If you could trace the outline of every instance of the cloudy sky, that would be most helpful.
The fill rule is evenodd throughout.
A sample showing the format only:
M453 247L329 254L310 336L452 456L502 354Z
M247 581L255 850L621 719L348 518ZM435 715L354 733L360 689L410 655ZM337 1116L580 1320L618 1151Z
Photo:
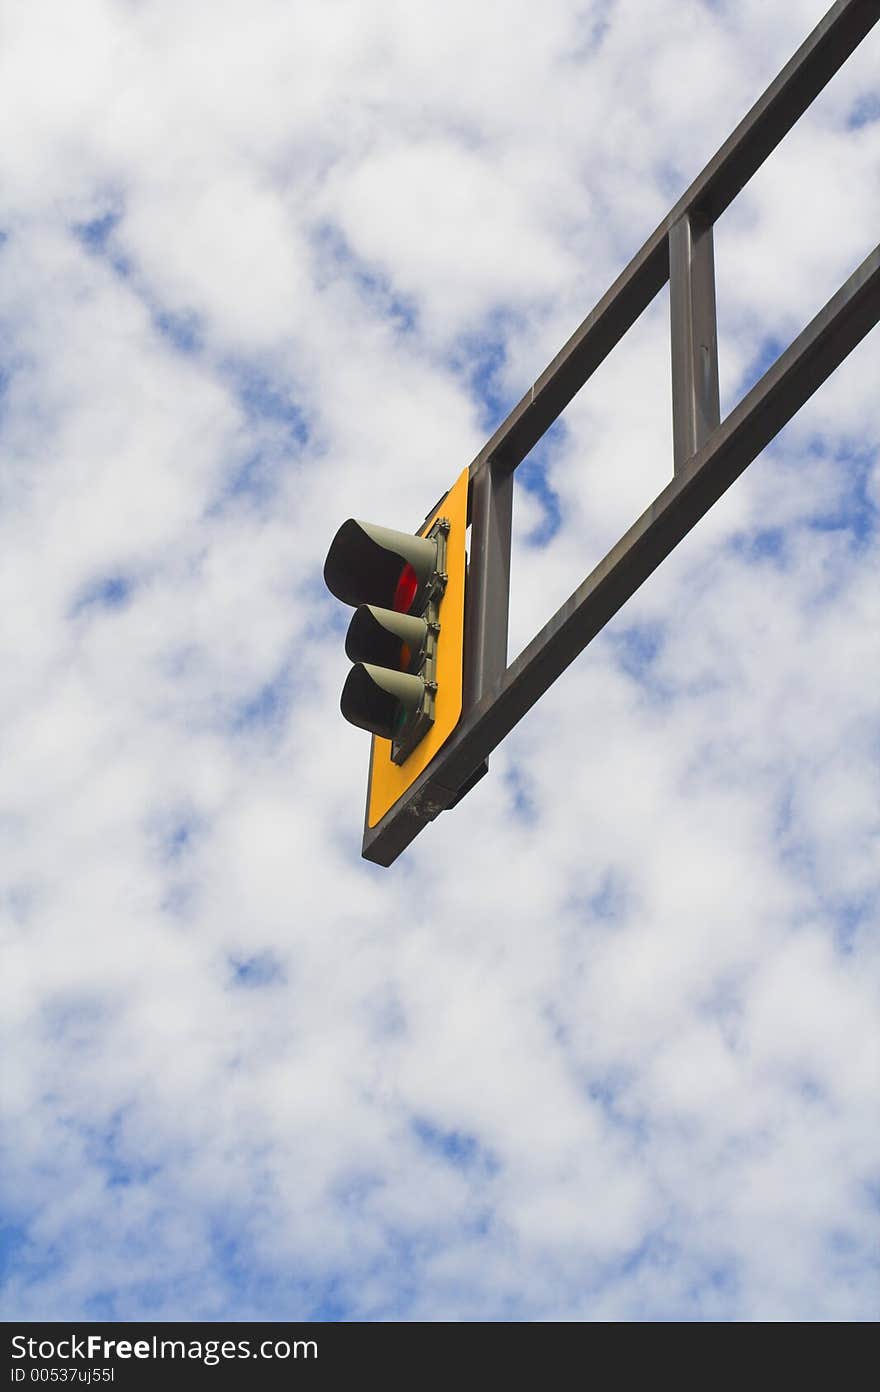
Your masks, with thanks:
M445 0L0 0L0 398L2 634L3 1226L6 1319L868 1320L877 1315L879 1198L880 656L877 627L880 400L875 331L494 754L489 777L387 871L359 859L369 739L338 715L348 613L323 590L320 567L334 530L350 514L414 530L822 15L826 0ZM716 228L722 409L729 408L874 246L880 221L879 34L869 37ZM518 475L510 656L516 654L672 475L667 292L662 293Z

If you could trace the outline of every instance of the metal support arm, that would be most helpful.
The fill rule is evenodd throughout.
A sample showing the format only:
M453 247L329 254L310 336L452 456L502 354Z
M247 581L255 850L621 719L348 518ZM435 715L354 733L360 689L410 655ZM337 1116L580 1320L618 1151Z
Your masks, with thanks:
M712 226L880 17L880 0L838 0L470 465L472 544L466 620L465 693L461 722L432 762L377 825L364 831L363 855L388 866L432 818L455 803L479 777L486 757L865 335L880 319L880 247L876 248L722 423L719 408ZM671 278L671 314L674 478L509 667L506 661L513 472L667 281Z

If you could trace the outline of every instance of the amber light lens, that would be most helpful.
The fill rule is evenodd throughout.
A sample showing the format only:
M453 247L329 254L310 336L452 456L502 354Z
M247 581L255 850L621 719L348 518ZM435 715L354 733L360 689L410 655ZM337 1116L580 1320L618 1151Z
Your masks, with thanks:
M402 613L408 613L416 596L419 586L418 576L413 566L406 563L398 579L393 600L393 610Z

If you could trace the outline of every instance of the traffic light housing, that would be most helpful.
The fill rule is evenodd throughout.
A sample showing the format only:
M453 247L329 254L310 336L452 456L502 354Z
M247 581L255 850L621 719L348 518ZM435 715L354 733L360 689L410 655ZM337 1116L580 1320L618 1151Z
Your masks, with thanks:
M424 769L457 724L461 711L468 470L464 471L417 534L404 533L351 518L342 524L332 542L324 567L325 584L336 597L357 609L347 631L345 650L353 665L342 691L341 712L349 722L373 733L366 826L374 826Z
M347 604L357 606L369 601L384 608L405 613L420 612L424 604L427 589L436 568L437 546L432 540L348 518L339 529L329 550L324 569L325 582L333 594Z

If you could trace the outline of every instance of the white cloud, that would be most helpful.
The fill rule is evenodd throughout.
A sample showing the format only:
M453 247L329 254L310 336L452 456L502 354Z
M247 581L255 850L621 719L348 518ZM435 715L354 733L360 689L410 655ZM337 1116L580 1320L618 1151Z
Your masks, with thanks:
M871 1319L877 1208L877 702L877 334L869 338L495 754L489 776L386 873L358 859L368 742L338 717L344 619L322 588L319 567L336 526L351 513L411 528L479 449L489 415L520 396L808 31L822 5L573 4L453 4L430 17L406 4L83 3L47 3L7 6L0 99L19 136L0 151L6 199L0 255L4 772L0 787L8 1076L4 1077L10 1313L30 1318ZM770 341L784 345L872 246L879 203L871 37L717 229L723 383L732 403ZM661 298L567 412L538 491L518 493L511 651L519 650L671 474L667 309Z

